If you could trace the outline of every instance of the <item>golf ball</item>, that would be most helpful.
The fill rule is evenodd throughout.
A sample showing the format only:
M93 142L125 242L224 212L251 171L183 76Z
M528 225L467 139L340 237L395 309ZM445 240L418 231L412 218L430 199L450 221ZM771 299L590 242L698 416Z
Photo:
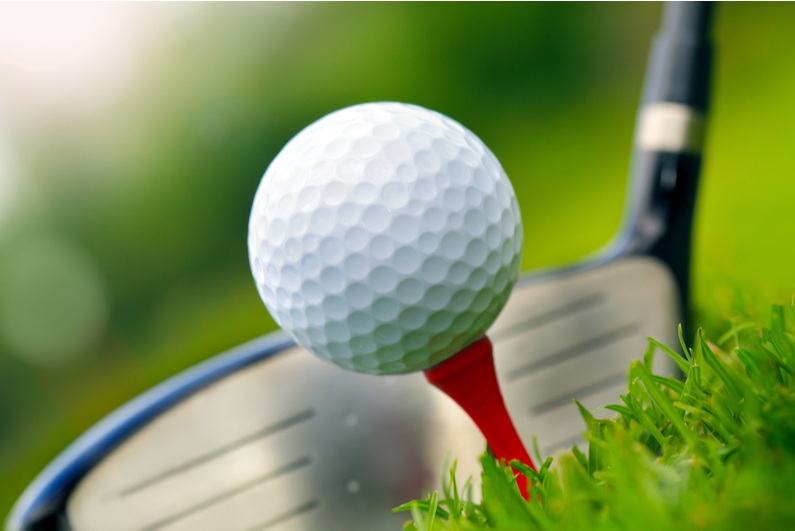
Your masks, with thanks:
M393 374L424 370L442 362L482 336L503 308L518 277L523 237L519 207L509 179L494 155L474 134L450 118L421 107L398 103L371 103L346 108L327 115L298 133L271 162L258 188L250 217L248 244L250 263L259 293L274 320L312 353L345 369L372 374Z

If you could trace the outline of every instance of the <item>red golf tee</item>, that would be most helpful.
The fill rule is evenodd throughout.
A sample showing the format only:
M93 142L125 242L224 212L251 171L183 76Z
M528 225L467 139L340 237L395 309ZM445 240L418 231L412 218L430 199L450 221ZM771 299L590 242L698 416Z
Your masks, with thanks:
M485 437L489 446L497 459L504 459L506 463L516 459L526 464L535 470L535 466L520 439L505 406L497 380L493 357L492 345L489 339L485 336L457 354L424 372L428 381L448 395L466 411ZM527 481L524 475L519 474L517 481L521 494L527 499Z

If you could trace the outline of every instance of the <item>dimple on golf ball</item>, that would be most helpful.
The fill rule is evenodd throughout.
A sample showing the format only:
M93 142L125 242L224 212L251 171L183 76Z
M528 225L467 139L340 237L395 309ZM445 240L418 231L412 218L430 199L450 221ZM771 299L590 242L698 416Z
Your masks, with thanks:
M274 320L312 353L345 369L372 374L405 373L427 369L447 359L483 335L502 309L518 277L523 237L519 207L510 182L497 159L477 136L450 118L421 107L398 103L372 103L349 107L327 115L298 133L268 166L256 193L250 218L248 244L250 263L259 293Z

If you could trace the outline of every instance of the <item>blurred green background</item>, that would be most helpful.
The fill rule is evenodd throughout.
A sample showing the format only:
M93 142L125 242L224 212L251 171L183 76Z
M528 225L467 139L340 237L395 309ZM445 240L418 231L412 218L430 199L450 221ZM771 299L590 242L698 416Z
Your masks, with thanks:
M0 4L0 516L35 474L68 443L113 408L179 370L274 328L250 277L245 245L249 208L260 177L281 146L307 124L335 109L366 101L395 100L419 104L451 116L477 133L500 159L515 186L525 222L524 270L569 262L603 245L618 227L623 205L633 123L650 42L660 20L660 4L37 4ZM718 52L704 172L696 214L694 265L694 299L699 319L722 327L737 301L788 301L793 291L795 170L795 4L730 4L720 6L715 31Z

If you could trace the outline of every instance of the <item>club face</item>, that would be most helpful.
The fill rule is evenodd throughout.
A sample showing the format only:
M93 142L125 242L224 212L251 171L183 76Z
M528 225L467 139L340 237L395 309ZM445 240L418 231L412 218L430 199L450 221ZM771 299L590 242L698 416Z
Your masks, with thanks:
M73 492L67 503L68 520L75 531L255 529L301 530L396 529L406 517L390 513L390 509L418 496L429 486L438 487L439 468L447 451L460 460L459 480L476 473L476 456L484 450L484 440L474 425L449 399L427 384L421 374L391 377L372 377L339 370L296 347L238 372L193 395L147 425L92 470ZM526 446L536 434L543 456L581 442L584 425L571 399L578 398L589 408L618 401L618 393L625 388L629 361L642 355L649 334L671 344L679 317L676 285L664 264L649 257L625 257L597 267L543 281L521 283L491 330L498 376L509 410ZM673 364L657 355L658 371L673 373Z

